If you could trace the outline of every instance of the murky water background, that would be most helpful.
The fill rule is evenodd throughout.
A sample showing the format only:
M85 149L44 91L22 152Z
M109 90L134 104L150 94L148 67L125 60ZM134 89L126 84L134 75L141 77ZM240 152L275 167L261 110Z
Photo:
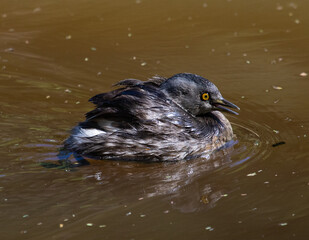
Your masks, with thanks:
M32 0L26 1L0 0L0 19L0 207L0 239L220 239L309 239L309 211L309 153L308 149L309 106L308 102L309 84L309 2L304 0L250 1L240 0L152 1L146 0L114 1L83 0L47 1ZM225 98L241 107L240 116L228 116L233 125L238 141L231 149L218 152L208 160L196 160L171 164L151 164L104 161L91 161L91 165L73 169L51 168L57 161L56 154L71 127L83 119L83 114L93 107L86 101L95 94L111 90L111 85L125 78L146 79L156 74L169 76L181 72L192 72L208 78L218 86ZM275 147L271 145L283 141L287 143Z

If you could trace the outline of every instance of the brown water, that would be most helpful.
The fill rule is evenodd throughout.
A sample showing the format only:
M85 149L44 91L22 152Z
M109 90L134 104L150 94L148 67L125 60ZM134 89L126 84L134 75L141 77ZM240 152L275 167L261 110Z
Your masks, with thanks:
M137 0L124 1L48 0L0 0L0 157L0 239L239 239L309 239L309 147L309 78L305 73L309 74L309 1L293 0L260 1L256 0L161 1ZM156 74L167 77L180 72L192 72L211 79L220 89L224 97L241 107L240 116L228 116L232 123L238 142L228 151L221 151L208 160L196 160L171 164L152 164L104 161L91 161L90 165L73 169L47 168L57 163L57 152L71 127L83 119L83 114L94 107L86 101L95 94L110 90L112 84L125 78L136 78L144 80ZM271 145L282 141L287 143L276 147Z

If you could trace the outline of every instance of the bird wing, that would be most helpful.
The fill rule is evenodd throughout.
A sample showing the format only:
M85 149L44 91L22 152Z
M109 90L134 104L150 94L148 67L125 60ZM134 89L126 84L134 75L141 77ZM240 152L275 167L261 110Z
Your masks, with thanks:
M111 124L116 128L123 128L121 129L136 127L152 122L156 121L157 118L163 117L162 109L164 106L168 106L166 97L158 88L158 87L152 84L145 84L141 83L136 85L131 85L106 93L99 94L91 98L89 101L96 104L96 108L86 114L86 121L82 123L82 127L90 127L103 128Z

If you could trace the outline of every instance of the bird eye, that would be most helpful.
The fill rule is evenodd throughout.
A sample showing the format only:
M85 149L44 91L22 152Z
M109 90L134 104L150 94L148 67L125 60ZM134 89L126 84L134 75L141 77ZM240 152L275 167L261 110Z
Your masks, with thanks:
M202 100L207 101L209 98L209 94L207 93L203 93L202 96Z

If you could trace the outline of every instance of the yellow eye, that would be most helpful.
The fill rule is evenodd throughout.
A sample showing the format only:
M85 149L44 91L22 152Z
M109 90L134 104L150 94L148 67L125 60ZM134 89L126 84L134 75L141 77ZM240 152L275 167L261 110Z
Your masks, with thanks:
M207 93L203 93L202 96L202 100L207 101L209 98L209 94Z

